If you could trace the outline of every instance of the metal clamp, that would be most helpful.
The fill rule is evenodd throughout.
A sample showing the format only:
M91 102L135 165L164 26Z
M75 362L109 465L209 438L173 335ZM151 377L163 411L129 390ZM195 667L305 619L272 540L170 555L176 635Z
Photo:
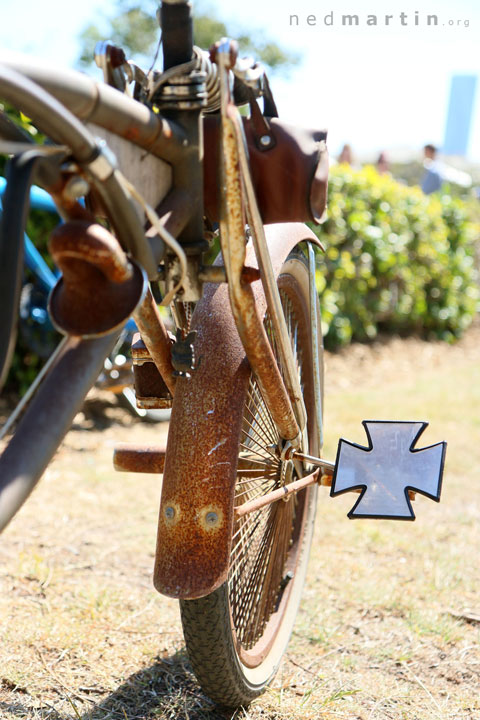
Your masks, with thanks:
M89 170L97 180L103 182L109 178L114 172L118 166L116 157L103 139L97 139L98 154L87 166Z

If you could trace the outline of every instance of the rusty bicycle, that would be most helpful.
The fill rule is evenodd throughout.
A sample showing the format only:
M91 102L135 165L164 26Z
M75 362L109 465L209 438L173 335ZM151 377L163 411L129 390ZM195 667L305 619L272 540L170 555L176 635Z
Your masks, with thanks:
M29 189L33 180L50 193L64 221L52 233L49 249L62 274L49 299L49 313L65 338L3 430L12 436L0 459L0 526L7 524L38 482L128 318L133 315L140 333L132 347L137 403L144 408L173 406L167 448L118 447L114 459L116 470L163 473L154 582L160 592L179 599L186 645L195 674L208 696L226 707L245 705L262 692L275 675L291 633L304 583L319 484L332 485L332 494L361 488L357 515L412 518L410 495L415 490L438 500L445 444L419 451L413 449L424 423L375 423L366 429L382 453L383 467L400 482L396 495L373 488L365 464L344 444L333 463L321 458L323 375L320 314L315 284L316 253L324 248L304 221L319 222L325 208L328 161L325 131L295 129L280 121L264 69L251 59L239 58L235 43L223 38L207 52L193 46L191 5L183 0L163 0L161 14L164 70L146 73L127 60L122 50L107 42L96 46L96 60L105 78L101 84L75 72L53 69L18 55L0 55L0 98L28 115L48 139L41 145L32 143L5 114L0 119L0 149L9 155L1 240L2 377L11 357L18 298L23 231ZM161 291L161 305L170 308L177 332L169 333L151 288ZM421 470L409 470L414 451L423 457ZM206 263L213 246L221 249L214 263ZM392 452L392 436L401 455Z

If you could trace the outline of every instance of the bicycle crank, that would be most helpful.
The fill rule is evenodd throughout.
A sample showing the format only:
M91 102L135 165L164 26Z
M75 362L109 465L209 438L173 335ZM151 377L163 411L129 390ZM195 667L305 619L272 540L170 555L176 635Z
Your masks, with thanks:
M235 516L239 518L262 509L280 500L286 500L292 495L315 483L331 487L330 496L334 497L347 492L355 492L361 495L348 515L349 519L364 518L414 520L415 516L411 504L417 492L439 503L447 442L442 442L423 448L415 448L416 443L428 424L424 422L390 421L363 421L368 440L368 446L361 446L340 438L335 464L323 458L308 455L290 447L282 454L283 464L297 461L317 468L301 477L286 483L266 494L235 507ZM116 469L122 471L147 472L163 472L165 448L125 446L115 450L114 463ZM262 474L265 470L256 470L246 457L239 457L239 470L247 470L251 479L253 473ZM288 471L280 475L290 480L292 473Z
M423 448L415 448L416 443L428 424L424 422L394 421L363 421L368 440L368 446L364 447L343 439L339 441L335 463L303 453L286 444L281 455L283 462L299 461L316 466L316 470L261 497L244 503L236 508L236 515L240 517L260 509L316 483L331 487L330 496L335 497L351 490L361 495L348 515L351 519L366 518L414 520L415 516L411 504L417 492L439 502L441 489L446 450L446 441Z

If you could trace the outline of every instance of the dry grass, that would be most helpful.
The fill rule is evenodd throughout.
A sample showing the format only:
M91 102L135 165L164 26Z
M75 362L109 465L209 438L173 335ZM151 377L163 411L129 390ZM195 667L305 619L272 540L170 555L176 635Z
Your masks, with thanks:
M415 504L417 523L347 520L352 495L331 500L325 491L319 502L316 536L304 598L288 652L272 688L249 708L235 712L234 718L403 720L480 719L480 625L448 614L468 608L479 611L479 567L480 505L477 489L480 465L480 331L476 329L456 347L401 340L366 348L357 346L327 360L327 456L333 456L339 435L363 443L362 418L428 419L431 423L424 442L449 441L443 498L440 506L420 497ZM195 720L233 717L216 709L197 687L185 654L176 602L155 594L151 582L159 489L157 477L116 474L110 468L114 443L131 440L133 429L139 442L157 442L167 427L141 425L111 408L106 408L107 426L100 430L88 417L70 434L34 495L4 534L0 546L0 628L2 643L0 658L0 718L39 720L140 720L180 718Z

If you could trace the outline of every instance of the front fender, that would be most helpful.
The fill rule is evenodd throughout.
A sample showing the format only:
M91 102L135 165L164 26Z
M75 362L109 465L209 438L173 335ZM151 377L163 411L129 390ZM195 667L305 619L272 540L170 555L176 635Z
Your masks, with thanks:
M159 517L154 579L155 588L161 593L175 598L192 599L209 594L227 579L233 520L233 506L237 467L238 447L246 392L250 376L250 368L231 313L227 284L217 285L209 284L192 317L192 328L198 332L195 347L198 366L190 380L178 378L173 404L168 440ZM302 223L290 223L264 226L275 276L279 275L284 262L294 246L303 241L309 241L319 245L318 237ZM252 285L260 317L265 313L266 303L261 282L257 281ZM257 266L253 247L247 248L247 265Z

